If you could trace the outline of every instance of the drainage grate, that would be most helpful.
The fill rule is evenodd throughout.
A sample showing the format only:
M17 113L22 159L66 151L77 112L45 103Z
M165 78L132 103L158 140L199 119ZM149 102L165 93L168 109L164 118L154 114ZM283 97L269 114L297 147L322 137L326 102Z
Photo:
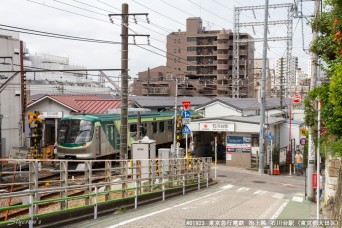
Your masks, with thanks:
M228 177L225 175L217 175L217 177Z
M263 181L253 181L254 183L258 183L263 184L267 182Z

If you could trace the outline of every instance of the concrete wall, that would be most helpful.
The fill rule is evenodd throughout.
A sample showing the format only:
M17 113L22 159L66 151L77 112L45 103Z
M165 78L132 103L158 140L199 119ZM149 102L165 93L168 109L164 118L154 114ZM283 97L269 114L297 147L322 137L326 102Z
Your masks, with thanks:
M246 168L250 168L251 166L251 153L246 153L232 152L231 155L231 160L226 160L226 165L230 166L234 166Z
M0 96L0 112L3 116L1 130L2 136L2 140L3 144L1 149L3 157L9 156L10 148L15 147L22 146L23 142L22 140L21 127L21 114L20 73L15 75L11 81L9 81L5 89L1 91ZM0 70L20 70L19 66L15 66L20 64L20 57L19 53L20 49L20 41L7 36L0 36L0 57L12 57L12 59L3 59L9 65L0 64ZM9 78L15 73L1 73L1 75ZM4 84L7 79L0 79L0 85ZM17 65L15 65L11 66L12 63Z
M324 193L324 201L326 205L330 198L335 197L336 192L339 181L338 178L341 161L341 159L335 159L331 158L326 160L325 178Z

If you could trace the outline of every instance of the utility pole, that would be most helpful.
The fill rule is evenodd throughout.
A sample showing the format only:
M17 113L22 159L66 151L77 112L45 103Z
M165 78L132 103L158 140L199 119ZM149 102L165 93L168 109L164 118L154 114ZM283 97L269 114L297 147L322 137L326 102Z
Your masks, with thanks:
M308 195L308 199L313 201L314 199L314 192L312 186L312 174L314 173L315 167L315 145L313 141L314 129L309 128L308 153L308 159L307 176L307 180L306 191ZM311 74L310 91L316 88L317 86L317 64L318 58L317 54L313 53L312 52L311 59L312 57L311 64ZM314 4L314 13L315 17L317 17L319 13L320 7L320 0L316 0ZM318 36L317 32L313 30L313 34L312 38L313 42Z
M283 106L283 58L281 58L281 62L280 67L281 67L280 76L280 109L282 112Z
M178 96L178 78L176 75L175 80L176 87L175 96L175 103L174 110L175 108L174 115L174 127L173 148L173 152L172 150L173 156L176 156L176 148L177 144L176 144L177 124L177 112Z
M264 141L265 135L264 131L265 127L265 114L266 92L266 84L267 52L267 41L268 23L268 19L269 13L268 12L269 0L265 0L265 7L264 24L264 28L263 49L263 57L262 74L261 89L262 89L261 93L260 108L260 125L259 146L259 173L264 173L264 162L265 152Z
M145 36L149 37L149 35L130 35L128 32L128 20L129 16L144 15L147 17L148 13L141 13L129 14L129 9L128 4L124 3L122 5L122 14L109 14L110 19L112 22L111 16L121 16L121 63L121 115L120 138L120 160L127 159L128 151L128 121L128 62L128 40L129 36L133 36L135 40L135 36Z
M148 66L148 79L147 92L147 96L149 96L149 92L150 80L150 69Z

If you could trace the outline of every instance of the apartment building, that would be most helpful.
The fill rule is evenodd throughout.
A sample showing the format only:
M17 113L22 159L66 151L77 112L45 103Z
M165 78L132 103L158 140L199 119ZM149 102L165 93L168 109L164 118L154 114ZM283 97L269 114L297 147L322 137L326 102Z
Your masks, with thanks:
M165 69L162 70L163 67L158 67L157 71L150 69L150 78L161 78L165 79L167 75L180 75L185 76L179 82L178 87L181 89L179 95L184 94L188 96L225 96L232 97L233 69L233 34L231 30L221 29L223 30L206 30L202 23L201 18L195 17L186 19L186 31L181 31L173 32L167 36L167 60ZM254 77L253 73L254 57L254 42L241 42L239 45L239 78L237 79L239 88L239 97L254 97ZM146 76L147 70L138 74L140 81L136 80L134 86L142 86L142 88L134 88L134 95L148 95L138 91L146 91L147 85L151 87L151 82L146 82ZM240 33L240 39L247 39L252 38L248 33ZM165 82L160 81L159 87L171 86L170 84ZM171 96L171 88L170 93L164 90L165 96ZM168 72L165 76L162 72ZM159 84L158 80L153 83Z

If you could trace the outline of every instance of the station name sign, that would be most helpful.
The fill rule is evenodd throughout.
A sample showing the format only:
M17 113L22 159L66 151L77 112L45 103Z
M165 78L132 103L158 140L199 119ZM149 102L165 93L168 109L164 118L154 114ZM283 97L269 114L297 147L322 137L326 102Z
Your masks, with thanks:
M217 122L213 123L212 122L210 123L200 123L200 131L217 131L230 132L234 132L234 123Z

